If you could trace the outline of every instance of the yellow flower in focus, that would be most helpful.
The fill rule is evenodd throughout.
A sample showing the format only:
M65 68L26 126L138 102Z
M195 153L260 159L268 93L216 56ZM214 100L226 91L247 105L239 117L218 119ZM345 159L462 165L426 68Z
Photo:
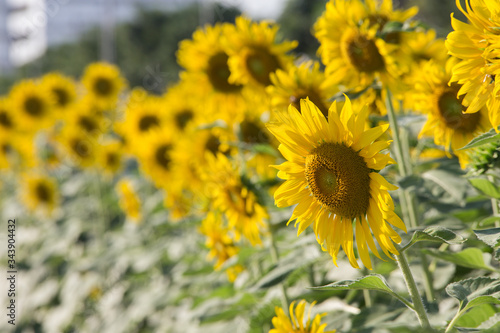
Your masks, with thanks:
M228 220L228 226L234 231L237 242L242 235L253 245L262 244L260 236L266 226L265 220L268 218L267 210L258 202L256 194L249 189L242 181L237 169L232 165L230 160L224 155L219 153L215 156L207 152L206 157L207 163L200 170L205 189L206 197L209 198L213 209L217 210L225 214Z
M23 199L26 207L32 211L38 210L48 215L50 215L57 205L59 200L59 194L57 190L57 186L55 180L49 177L41 175L24 175L22 180L23 186Z
M95 102L101 110L109 110L115 108L119 95L126 86L126 81L121 75L119 68L114 65L101 62L88 65L81 80L87 91L87 93Z
M325 77L324 73L321 71L317 62L308 61L296 66L292 66L286 71L279 69L274 73L271 73L270 79L272 83L266 90L271 98L271 107L274 109L281 109L286 110L291 103L300 113L300 99L309 98L327 117L328 111L328 99L338 92L338 88L324 85Z
M64 112L68 111L75 102L77 98L76 86L74 81L70 78L56 72L50 73L43 76L41 82L41 86L48 91L52 95L55 102L54 106L56 110Z
M286 69L291 65L293 58L286 53L297 46L297 41L286 41L279 43L276 40L277 33L279 28L277 24L271 24L267 22L253 22L244 17L237 17L234 26L229 26L222 43L227 49L229 57L228 63L230 70L229 82L235 84L251 84L252 86L263 87L267 86L271 83L269 75L279 69Z
M121 179L117 184L115 189L118 194L120 199L119 202L120 208L125 212L126 216L136 224L140 224L142 219L141 208L141 202L133 188L132 184L129 180Z
M310 306L307 315L307 320L304 324L304 317L306 302L305 300L301 300L295 308L296 301L291 302L289 310L290 317L286 315L283 309L279 307L275 308L276 315L272 320L274 328L269 331L269 333L335 333L336 330L325 331L327 324L321 324L321 318L326 314L317 314L311 322L311 311L316 302L313 302Z
M464 113L465 108L462 104L463 96L457 97L461 86L456 83L448 85L451 75L451 69L458 59L450 58L447 64L446 68L439 64L432 62L427 63L421 70L421 74L415 83L415 96L417 109L429 116L418 137L426 136L433 137L436 145L444 146L446 151L452 151L459 159L462 168L465 168L469 160L468 152L459 150L475 137L482 133L487 132L491 128L489 120L487 107L483 106L478 112L472 113Z
M391 257L388 253L399 254L392 242L401 243L401 238L389 224L407 232L403 221L394 213L394 204L387 190L394 190L398 188L388 183L377 171L394 162L387 153L382 155L381 151L389 147L390 141L376 140L388 129L389 125L384 125L365 130L368 108L355 113L348 98L342 109L338 110L335 101L329 109L328 121L314 104L308 100L301 100L301 114L291 105L288 113L276 113L277 122L268 124L269 129L281 143L279 149L287 161L276 167L279 171L278 176L286 181L273 193L277 207L285 207L297 204L289 221L297 219L295 225L299 225L298 234L302 233L311 224L318 240L324 250L329 252L335 262L341 245L353 267L359 268L353 248L353 226L356 234L357 251L364 265L371 270L371 263L368 248L380 258L372 236L372 232L386 256Z
M54 103L54 99L36 83L32 80L22 80L11 89L9 96L11 103L12 110L16 116L22 129L28 132L35 133L38 129L50 127L53 123L53 115L51 111Z
M489 119L492 125L496 130L500 123L500 80L496 79L500 73L500 36L499 32L500 24L500 3L496 1L482 0L465 0L466 11L462 6L459 0L455 0L459 10L466 16L470 23L464 23L454 18L452 13L451 21L454 31L448 34L446 41L446 47L451 55L462 60L453 67L450 83L456 82L461 86L458 92L459 96L465 94L462 104L467 107L465 113L476 113L486 104L489 111Z

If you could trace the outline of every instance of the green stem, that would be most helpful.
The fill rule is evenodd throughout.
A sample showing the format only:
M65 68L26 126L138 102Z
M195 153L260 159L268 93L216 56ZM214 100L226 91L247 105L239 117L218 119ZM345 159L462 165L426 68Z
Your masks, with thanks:
M452 328L453 328L456 322L460 317L462 313L459 309L456 314L450 322L447 327L445 331L445 333L446 333L450 332Z
M386 102L389 121L392 131L394 141L395 153L399 171L401 177L405 177L413 174L413 170L409 152L409 143L408 132L403 129L399 129L395 112L392 102L391 92L387 89L387 98ZM408 220L410 228L415 228L419 225L418 221L418 217L416 209L416 199L413 193L407 190L400 190L401 205L407 207L401 209L407 212L409 218ZM424 274L426 297L428 301L433 301L435 298L435 293L433 289L432 279L432 275L429 270L426 258L421 256L422 267Z
M372 307L372 301L369 290L365 289L363 289L363 294L365 301L365 306L368 308Z
M275 236L275 232L274 232L271 227L271 257L273 261L273 264L278 265L279 261L279 253L277 249ZM280 282L281 296L281 300L283 311L286 313L288 313L289 300L285 286L283 282Z
M428 262L427 257L424 253L420 252L420 260L421 258L422 267L427 267L427 269L424 269L424 274L425 276L424 281L424 285L426 297L428 302L434 302L436 298L432 283L432 276L431 271L430 271Z
M399 266L401 270L414 306L414 310L419 320L420 324L423 328L430 329L431 327L421 298L416 284L411 271L407 260L403 252L395 256ZM396 246L399 252L399 246Z

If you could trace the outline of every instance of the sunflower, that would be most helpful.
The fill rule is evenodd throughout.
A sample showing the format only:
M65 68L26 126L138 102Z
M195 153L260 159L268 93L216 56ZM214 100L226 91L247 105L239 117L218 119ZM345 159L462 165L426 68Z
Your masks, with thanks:
M210 211L205 217L199 230L202 234L206 236L205 246L210 249L208 256L210 260L217 259L213 267L218 271L228 259L237 255L239 251L239 247L235 243L231 236L229 228L223 226L222 215ZM237 276L244 268L240 265L236 265L227 268L226 272L230 282L234 282Z
M4 134L15 132L17 128L17 124L13 112L11 104L8 98L4 97L0 97L0 133L6 133Z
M126 81L121 75L119 68L111 64L100 62L88 65L81 80L86 89L88 94L95 102L98 107L102 110L110 110L115 108L119 95L126 86Z
M141 166L142 171L152 180L157 187L165 189L172 188L180 177L175 177L177 169L177 155L171 133L167 131L159 129L160 130L154 130L144 137L138 145L144 148L136 152L138 160Z
M57 141L62 145L64 150L68 153L68 158L77 165L84 168L90 167L95 165L97 161L98 152L100 145L94 137L88 135L83 132L72 127L65 127L64 131L58 136Z
M166 114L171 129L180 134L192 132L196 126L200 124L201 119L208 121L213 121L209 114L203 114L200 112L205 112L205 106L200 108L199 100L192 98L193 86L183 81L169 88L163 97L164 111Z
M117 174L122 167L123 149L122 143L117 141L112 141L101 145L100 150L99 148L97 159L98 159L98 163L104 172L109 175L113 175Z
M219 152L216 156L207 153L206 158L207 164L202 168L200 168L201 176L205 187L204 192L206 197L210 199L212 208L221 212L227 217L229 226L234 231L236 240L239 240L242 234L253 245L261 244L261 240L260 236L266 226L265 221L268 217L267 211L258 201L257 195L244 184L237 169L233 167L230 160L224 155Z
M301 114L291 105L288 113L276 113L277 122L268 124L269 129L281 143L279 149L287 161L276 167L279 171L278 176L286 181L276 190L274 197L278 208L297 204L289 221L297 219L299 235L312 223L318 241L332 257L335 263L341 245L353 267L359 268L353 249L353 227L355 226L357 249L363 264L371 270L371 263L367 244L375 255L380 258L371 234L372 232L385 254L390 257L389 253L398 253L392 242L401 243L401 237L393 230L389 224L406 231L405 225L394 212L394 205L388 191L398 188L388 183L377 171L394 162L389 156L379 152L389 146L390 141L376 141L388 128L388 124L365 130L368 108L364 108L359 112L353 112L351 101L347 98L341 111L337 109L336 101L329 109L328 121L314 104L308 100L301 100Z
M61 74L56 72L52 72L43 76L41 82L41 86L49 92L52 96L55 102L54 107L57 111L67 112L76 101L77 97L76 87L75 83L72 79Z
M120 199L119 202L120 207L125 213L128 218L136 224L140 224L142 219L141 208L141 202L133 188L131 181L125 179L121 179L116 185L115 189L118 194Z
M67 122L62 130L67 131L77 131L81 132L87 136L94 138L98 138L103 135L106 131L106 122L103 114L98 112L96 113L89 103L81 102L74 107L73 112L67 116Z
M422 68L420 78L415 82L416 105L419 110L427 114L428 118L420 133L419 137L426 136L434 137L434 141L436 145L440 145L445 147L446 151L452 151L459 158L462 169L466 166L469 158L467 152L458 150L464 146L474 138L481 133L487 132L491 127L488 117L488 111L485 105L478 112L469 114L463 112L466 110L462 103L463 96L456 97L461 86L455 83L448 85L449 80L451 76L451 69L458 59L450 58L446 67L432 62L428 63Z
M380 79L385 84L391 86L392 90L397 90L396 78L398 73L398 69L393 54L396 50L400 39L399 35L385 36L385 40L378 36L385 24L390 21L404 22L416 13L416 8L412 8L405 11L392 11L392 0L376 1L368 1L364 3L359 0L348 1L344 0L331 0L326 6L326 10L314 25L314 34L320 43L319 54L326 67L325 71L328 78L327 83L333 85L342 84L348 89L356 89L360 90L369 85L376 79Z
M269 333L333 333L337 330L325 331L327 324L321 324L321 318L327 314L317 314L311 322L311 311L316 302L314 302L310 305L306 323L304 323L304 315L306 303L306 300L301 300L295 308L296 301L291 302L289 310L290 318L286 315L283 309L279 307L275 307L276 316L272 320L274 328L269 331Z
M130 147L133 150L141 149L140 143L142 138L152 131L158 130L166 124L166 106L163 100L157 96L145 95L139 98L136 90L133 91L125 110L125 120L117 127L121 127L121 131L126 137Z
M51 111L54 100L51 95L47 94L34 80L22 80L11 89L9 96L11 103L12 110L16 115L19 120L20 127L25 131L35 133L38 129L50 127L53 123L53 115Z
M24 175L22 179L23 187L23 197L26 207L32 211L39 210L49 215L50 215L59 202L59 194L57 189L57 185L55 180L47 176L41 175L32 175Z
M271 107L274 109L287 109L290 103L300 111L300 99L308 98L319 107L326 117L328 113L327 101L339 90L334 86L324 86L325 76L320 69L318 62L307 61L297 66L292 66L286 71L279 69L275 72L271 74L270 79L272 83L266 90L271 99Z
M234 26L229 26L222 42L227 49L229 57L228 62L230 71L229 82L235 84L248 84L259 87L264 87L271 84L270 78L270 74L279 69L287 69L292 62L293 58L286 53L298 46L296 41L284 41L279 44L276 40L276 35L280 26L263 21L258 23L252 22L247 18L243 17L237 17Z
M475 0L465 0L466 10L461 6L460 1L456 0L457 7L469 20L470 24L464 23L454 18L452 13L451 21L454 31L448 34L445 44L450 54L462 60L453 67L450 83L456 82L461 86L457 94L464 95L462 103L466 108L465 113L476 113L486 104L489 111L489 119L495 130L500 124L500 115L498 111L500 107L500 80L496 80L500 71L500 36L499 32L500 22L500 3L495 1Z

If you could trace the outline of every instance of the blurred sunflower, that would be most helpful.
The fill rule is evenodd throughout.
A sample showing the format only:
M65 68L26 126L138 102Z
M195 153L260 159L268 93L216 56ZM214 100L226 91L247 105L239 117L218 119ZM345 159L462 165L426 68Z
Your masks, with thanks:
M88 65L81 80L87 91L87 93L95 102L98 107L102 110L109 110L115 108L119 95L126 86L126 81L121 75L119 68L111 64L100 62Z
M350 100L347 98L342 110L338 110L335 101L330 108L327 121L319 109L310 100L301 100L301 114L292 105L287 113L276 113L277 122L268 124L269 129L281 143L279 149L287 161L276 167L279 171L278 176L286 180L274 193L275 202L279 208L297 204L289 221L297 219L299 235L312 223L318 241L332 257L335 263L341 245L353 267L359 268L353 249L353 227L355 226L357 249L363 263L368 269L372 267L367 245L376 256L380 258L372 237L372 233L387 256L398 253L392 242L401 243L401 238L392 228L390 224L406 232L406 227L402 221L394 212L394 205L388 191L398 188L388 183L377 171L394 162L388 155L382 154L381 150L388 148L391 141L376 140L388 129L388 124L365 130L368 108L364 108L358 113L353 111Z
M141 140L143 138L152 131L158 130L166 124L166 104L157 96L146 95L139 100L130 99L125 110L125 118L121 124L116 126L121 126L121 131L126 137L129 147L133 150L142 149Z
M275 24L271 24L263 21L258 23L252 22L247 18L243 17L237 17L234 26L229 26L222 42L227 49L229 57L228 63L230 71L229 82L235 84L249 84L256 86L264 87L271 84L270 78L270 74L279 69L286 69L292 64L293 58L286 53L298 46L296 41L285 41L278 43L276 38L279 26Z
M142 139L140 146L143 147L136 155L143 171L153 182L158 188L168 189L173 187L179 178L174 176L176 168L176 152L171 133L164 130L153 130Z
M428 118L420 133L419 137L426 136L434 137L434 141L436 145L444 146L446 151L452 151L459 158L462 168L465 168L469 159L467 152L458 150L464 146L475 137L481 133L487 132L491 127L488 117L488 111L485 105L478 112L469 114L464 113L465 108L462 104L463 96L457 97L461 86L455 83L448 85L451 75L451 69L458 59L450 58L446 67L432 62L427 63L421 70L420 78L415 82L415 93L416 105L419 110L427 114Z
M68 153L67 157L74 163L79 166L85 168L90 167L95 165L97 161L98 151L100 147L95 138L87 135L83 132L66 126L62 134L57 137L57 141L63 146L64 150Z
M240 175L225 155L219 153L215 156L207 153L206 158L207 163L200 170L202 179L204 183L206 197L210 199L211 208L222 212L228 218L228 226L234 231L237 242L242 235L253 245L261 244L261 240L260 235L266 227L265 219L267 219L268 215L265 208L259 204L256 194L252 191L243 183Z
M205 245L210 251L207 257L211 260L216 259L214 267L218 271L224 263L230 258L237 255L239 251L239 247L235 243L230 234L230 228L224 227L223 224L223 217L219 214L215 212L210 212L205 217L199 230L202 234L206 236L206 240ZM235 281L236 276L229 271L228 277L231 282Z
M454 30L448 34L445 44L451 55L461 59L453 68L450 83L456 82L461 86L458 92L459 95L465 95L462 101L463 105L467 107L465 113L476 113L486 104L489 111L489 119L495 130L500 124L500 82L497 78L500 73L500 36L498 32L500 25L500 3L496 1L480 0L465 0L466 11L462 6L459 0L455 3L459 10L466 16L470 23L464 23L454 18L452 13L451 22Z
M52 125L54 117L51 111L54 103L54 99L42 89L32 80L22 80L11 89L9 96L11 103L12 109L19 121L20 127L25 131L34 133L39 129L48 127Z
M311 322L311 311L316 302L313 302L310 306L307 316L307 320L304 324L304 317L306 302L305 300L301 300L295 308L296 301L291 302L289 310L290 317L286 315L283 309L279 307L275 307L276 316L272 320L274 328L269 331L269 333L335 333L336 330L325 331L327 324L321 324L321 319L325 314L317 314Z
M119 202L120 207L125 213L128 218L136 224L140 224L142 219L141 208L141 202L133 188L131 181L125 179L121 179L116 185L115 189L118 194L120 199Z
M324 73L320 70L319 63L310 61L306 61L298 66L291 66L287 71L279 69L270 75L271 84L266 90L271 99L271 107L274 109L281 109L286 110L291 103L300 113L300 99L305 99L307 96L322 112L326 117L328 114L327 100L339 91L336 86L324 86L325 77Z
M4 97L0 97L0 129L1 129L0 133L5 134L14 132L17 128L17 124L13 112L11 104L8 98Z
M79 131L88 136L94 138L98 138L103 135L106 131L105 127L106 123L105 119L102 113L97 113L86 103L78 103L71 114L67 115L67 122L63 129L65 131Z
M196 126L200 124L200 119L207 121L212 121L215 119L211 119L210 115L202 115L200 111L205 111L205 108L200 108L199 100L192 98L192 92L194 87L181 81L180 83L174 86L170 87L163 97L163 102L165 111L170 128L180 134L192 132Z
M378 36L385 24L391 21L403 22L416 14L417 8L411 8L405 11L394 11L391 0L376 1L370 0L363 3L359 0L348 1L344 0L332 0L326 4L326 10L314 25L314 34L320 43L318 53L326 67L325 71L328 78L327 82L332 85L343 84L348 89L361 90L372 83L374 79L379 79L385 84L391 86L392 90L397 90L396 78L398 73L397 64L393 54L396 50L400 38L398 34L387 36L383 39Z
M98 163L105 174L112 176L118 173L118 171L122 168L123 148L122 143L117 141L112 141L99 145L101 146L98 152L98 157L97 155Z
M52 96L55 102L54 106L57 111L67 112L76 101L77 97L76 87L75 83L72 79L61 74L56 72L47 74L42 77L41 84L42 88L46 89Z
M23 199L26 207L32 211L38 210L48 215L50 215L59 202L59 194L57 190L57 186L55 180L47 176L41 175L24 175L22 179L23 189Z

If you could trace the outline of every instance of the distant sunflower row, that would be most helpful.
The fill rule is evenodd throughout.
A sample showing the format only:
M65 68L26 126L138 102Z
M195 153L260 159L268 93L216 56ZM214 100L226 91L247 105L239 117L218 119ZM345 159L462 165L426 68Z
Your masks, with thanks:
M353 238L364 266L371 267L368 249L379 257L373 236L384 253L398 253L393 244L401 239L391 226L405 231L405 225L394 212L394 205L388 191L396 189L377 172L394 161L385 153L390 142L385 123L387 90L392 91L393 101L401 113L413 112L428 115L420 136L433 136L435 144L458 157L463 168L467 166L469 155L459 149L477 135L499 125L496 77L498 69L498 27L491 27L487 16L499 12L499 6L482 1L467 1L467 12L458 6L471 21L470 26L453 19L454 29L446 43L453 57L447 54L444 41L413 19L418 9L394 10L391 0L330 0L312 30L320 45L318 53L322 64L292 52L298 42L279 39L279 26L270 22L255 22L239 16L234 24L222 23L201 27L179 45L177 60L183 68L178 82L170 86L162 96L153 95L141 88L129 89L117 66L104 63L90 64L79 81L54 73L17 83L0 101L0 168L21 173L27 188L30 209L44 206L48 213L57 208L57 182L43 175L63 165L95 170L106 174L116 183L122 206L132 220L141 221L141 203L122 166L136 159L143 175L166 194L164 203L174 221L192 215L201 216L200 232L205 234L216 269L238 253L241 242L259 246L268 233L269 209L267 198L274 193L278 207L296 205L290 221L297 219L299 233L311 225L321 246L336 259L341 246L353 267L358 267ZM230 280L234 280L243 267L236 265L227 270ZM276 190L276 175L286 181ZM277 149L287 161L275 168L268 167L283 162Z

